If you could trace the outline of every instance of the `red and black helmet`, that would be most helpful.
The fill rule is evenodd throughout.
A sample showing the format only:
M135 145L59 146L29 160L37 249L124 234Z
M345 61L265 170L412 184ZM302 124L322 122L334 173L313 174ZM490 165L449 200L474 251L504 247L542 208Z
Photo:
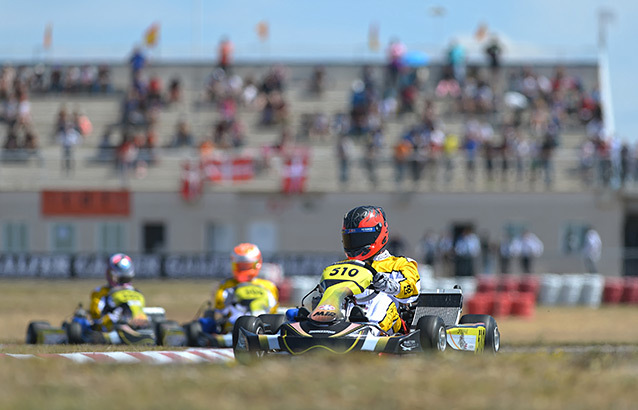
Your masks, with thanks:
M381 207L373 206L360 206L351 210L345 215L342 230L342 239L344 250L348 259L354 259L364 261L373 257L384 249L388 241L388 225L386 219L385 213Z

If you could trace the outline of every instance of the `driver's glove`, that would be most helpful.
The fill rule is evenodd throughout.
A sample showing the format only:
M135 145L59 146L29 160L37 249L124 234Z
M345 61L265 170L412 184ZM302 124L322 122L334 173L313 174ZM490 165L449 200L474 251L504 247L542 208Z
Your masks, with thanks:
M386 293L390 295L395 296L400 293L400 286L398 282L390 277L388 273L378 272L375 277L372 283L372 287L377 291Z

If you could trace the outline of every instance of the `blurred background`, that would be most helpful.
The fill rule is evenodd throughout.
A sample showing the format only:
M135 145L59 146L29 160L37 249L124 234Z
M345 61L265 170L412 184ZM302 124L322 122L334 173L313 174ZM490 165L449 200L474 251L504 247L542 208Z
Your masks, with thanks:
M27 1L3 5L0 31L0 277L103 277L106 254L123 251L133 256L140 277L224 277L230 273L228 252L241 240L258 243L268 261L281 267L285 275L317 275L326 264L342 257L340 232L343 214L356 205L372 204L384 207L389 221L392 252L413 257L433 277L457 276L459 259L471 258L472 275L510 273L588 273L608 276L637 275L638 237L638 154L636 143L638 132L634 44L638 4L629 0L605 1L523 2L475 1L324 2L313 4L288 1L183 2L115 1L107 5L73 1L58 5ZM480 251L465 256L458 245L469 232L480 242ZM524 246L525 233L533 233L542 246Z

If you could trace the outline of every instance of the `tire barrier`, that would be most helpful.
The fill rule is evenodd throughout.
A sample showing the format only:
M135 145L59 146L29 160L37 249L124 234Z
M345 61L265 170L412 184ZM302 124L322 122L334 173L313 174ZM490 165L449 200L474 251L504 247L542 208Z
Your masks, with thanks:
M638 304L638 277L616 277L612 278L607 278L605 281L603 295L603 302L606 304Z

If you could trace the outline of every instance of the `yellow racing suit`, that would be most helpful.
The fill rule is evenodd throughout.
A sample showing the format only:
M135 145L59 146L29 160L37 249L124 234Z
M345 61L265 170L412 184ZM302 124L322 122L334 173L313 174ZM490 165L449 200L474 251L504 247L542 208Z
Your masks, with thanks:
M101 325L102 331L110 331L114 329L114 324L123 322L132 323L139 325L148 323L148 318L144 312L145 303L145 299L141 292L128 284L112 287L107 296L103 297L98 304L98 309L102 314L100 318L94 321L95 323Z
M376 271L386 273L400 285L399 293L395 295L390 295L382 292L378 293L372 289L368 289L362 293L355 296L356 304L362 307L369 320L378 323L380 328L389 333L395 333L401 329L402 323L397 308L397 303L411 303L417 300L420 290L420 276L417 267L417 262L410 258L393 256L385 249L373 258L372 265Z
M246 314L251 314L256 316L265 313L276 313L279 303L279 294L278 289L274 283L266 279L256 278L248 282L239 282L234 277L223 281L215 293L214 307L225 319L225 330L231 328L237 318Z
M89 309L90 319L94 321L100 319L102 315L102 308L100 308L100 301L108 295L111 289L110 285L107 284L102 286L96 287L92 292L90 298L90 302Z

